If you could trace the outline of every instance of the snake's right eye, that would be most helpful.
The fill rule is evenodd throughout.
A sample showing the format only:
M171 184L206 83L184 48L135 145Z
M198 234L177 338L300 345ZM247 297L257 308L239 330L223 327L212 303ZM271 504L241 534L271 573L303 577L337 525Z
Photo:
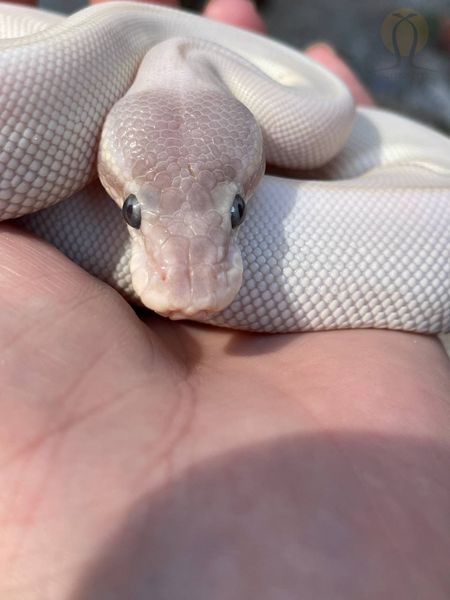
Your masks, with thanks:
M237 227L241 224L244 219L246 210L246 205L244 200L241 195L237 194L234 199L230 212L231 218L231 225L233 229Z
M130 194L126 199L122 207L122 213L127 224L134 228L139 229L141 224L141 208L139 202L137 198L134 194Z

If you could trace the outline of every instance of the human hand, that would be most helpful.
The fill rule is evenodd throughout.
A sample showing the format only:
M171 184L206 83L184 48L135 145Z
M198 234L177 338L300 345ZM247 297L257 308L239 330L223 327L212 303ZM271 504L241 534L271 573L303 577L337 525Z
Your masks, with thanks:
M450 376L446 356L434 338L384 331L352 331L270 336L240 333L148 316L141 318L111 289L88 275L48 245L9 225L0 226L0 284L1 480L0 597L15 600L84 600L160 598L273 599L305 597L326 598L444 598L448 593L448 500L450 453L448 446Z

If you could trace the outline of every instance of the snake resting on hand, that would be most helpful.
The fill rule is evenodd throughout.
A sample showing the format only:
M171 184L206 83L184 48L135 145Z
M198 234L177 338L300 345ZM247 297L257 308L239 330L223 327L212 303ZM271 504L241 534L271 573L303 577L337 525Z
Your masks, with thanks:
M109 3L88 8L69 17L0 3L0 156L0 219L21 217L25 226L53 243L75 261L129 297L170 318L188 318L240 329L270 332L369 327L436 333L450 330L450 139L425 125L378 108L355 108L349 90L333 75L300 52L262 36L173 9L134 3ZM285 177L264 175L266 163L291 176Z

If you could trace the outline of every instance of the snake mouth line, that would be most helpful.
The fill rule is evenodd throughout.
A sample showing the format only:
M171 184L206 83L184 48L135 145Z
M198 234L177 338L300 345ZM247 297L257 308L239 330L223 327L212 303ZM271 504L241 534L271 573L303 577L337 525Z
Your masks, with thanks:
M219 312L231 304L241 287L243 269L242 260L239 248L233 244L229 246L227 256L221 262L213 264L187 264L180 259L180 264L161 265L161 260L156 259L154 250L141 240L136 240L137 244L134 244L130 264L130 269L134 288L144 305L162 315L174 319L204 319L211 314Z

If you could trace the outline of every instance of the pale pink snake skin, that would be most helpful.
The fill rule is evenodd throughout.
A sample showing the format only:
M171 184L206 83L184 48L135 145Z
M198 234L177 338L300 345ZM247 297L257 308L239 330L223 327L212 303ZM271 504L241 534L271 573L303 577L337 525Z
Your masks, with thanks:
M0 36L7 39L0 41L0 219L14 218L55 205L23 220L26 226L49 240L77 262L133 299L171 318L193 318L228 327L264 332L285 332L356 327L388 328L430 333L450 331L450 139L428 127L379 108L354 108L349 91L337 78L299 52L261 36L175 10L132 3L113 3L89 8L68 18L0 3ZM303 172L297 179L263 176L264 156L269 163ZM135 227L127 226L121 212L93 178L98 169L103 185L121 209L126 197ZM239 196L246 202L246 214L242 224L232 228L231 210L242 205Z

